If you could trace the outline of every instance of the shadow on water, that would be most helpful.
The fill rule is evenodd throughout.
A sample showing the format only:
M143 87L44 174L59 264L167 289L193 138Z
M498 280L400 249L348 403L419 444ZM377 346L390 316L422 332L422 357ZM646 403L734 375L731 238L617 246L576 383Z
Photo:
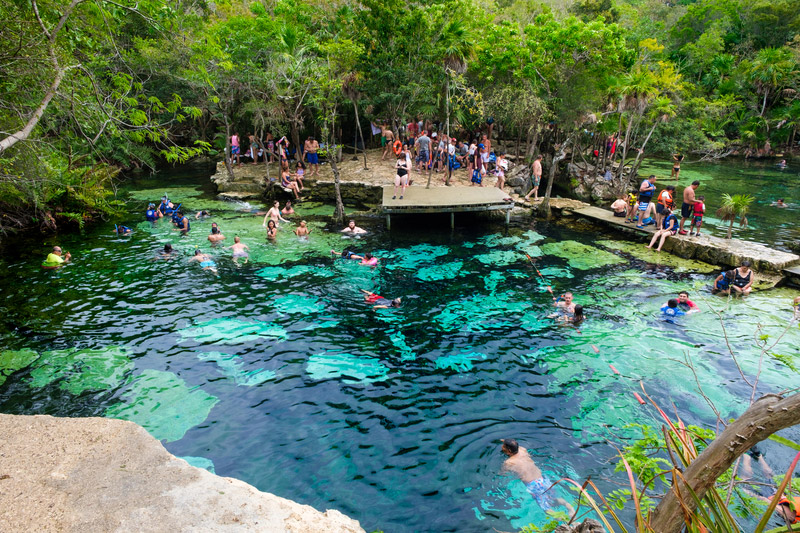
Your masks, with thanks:
M714 426L713 413L697 396L694 378L682 359L690 356L707 395L728 415L743 411L749 394L722 343L720 323L707 306L721 309L728 335L746 373L755 373L759 354L752 341L756 323L775 336L788 323L790 291L781 289L730 302L712 297L706 289L717 272L684 263L654 264L609 236L581 228L520 221L509 229L484 219L443 231L449 218L404 219L389 235L378 218L356 220L371 232L359 240L344 237L327 221L326 206L301 202L292 221L307 219L313 231L309 242L298 241L284 223L274 244L266 241L258 205L217 203L196 173L136 182L129 188L131 237L117 238L104 226L57 238L60 245L74 253L75 263L56 272L38 268L51 239L29 239L25 247L5 248L0 271L3 359L0 410L11 413L122 417L142 424L176 455L190 457L222 475L240 478L264 490L323 509L336 508L360 520L368 531L480 531L516 528L545 519L520 482L500 475L499 438L516 437L552 479L591 476L612 491L613 450L605 439L622 444L637 435L631 423L659 424L650 409L640 407L632 394L641 379L651 394L666 405L673 401L688 422ZM140 223L142 206L166 193L194 210L210 209L214 217L192 221L192 232L183 238L165 223ZM558 293L571 290L589 317L579 330L553 323L549 284ZM683 288L706 310L671 325L660 320L657 309ZM250 247L250 261L235 265L224 246L210 246L206 238L213 221L218 222L229 246L236 234ZM781 363L765 360L761 391L786 388L789 373ZM373 269L329 256L330 249L374 252L382 261ZM371 310L359 288L404 300L400 310ZM214 256L216 274L187 261L197 248ZM784 338L785 351L796 357L800 331L794 327ZM780 469L789 453L767 444L767 459ZM177 250L170 260L158 256L166 242ZM531 268L525 254L535 257L544 280Z

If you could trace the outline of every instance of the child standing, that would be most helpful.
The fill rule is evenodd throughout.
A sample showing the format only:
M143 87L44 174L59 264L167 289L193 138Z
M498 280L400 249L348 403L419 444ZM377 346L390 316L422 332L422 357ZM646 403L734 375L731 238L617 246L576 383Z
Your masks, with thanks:
M689 236L692 236L693 231L696 231L695 237L700 235L700 229L702 225L703 216L705 211L704 196L699 196L695 201L693 205L693 213L692 222L689 233Z

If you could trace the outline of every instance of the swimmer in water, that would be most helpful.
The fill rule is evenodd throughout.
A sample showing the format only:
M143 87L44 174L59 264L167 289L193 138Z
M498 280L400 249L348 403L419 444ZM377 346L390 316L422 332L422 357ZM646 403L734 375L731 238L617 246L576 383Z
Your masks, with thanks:
M217 272L215 263L210 255L202 253L199 249L197 251L196 249L193 257L189 259L189 263L195 262L199 262L200 266L205 270L211 271L215 273Z
M354 235L359 234L363 234L367 233L367 231L357 226L354 220L350 220L348 226L341 230L340 232Z
M217 223L213 223L212 225L210 234L208 235L208 239L212 244L220 242L226 238L220 231Z
M59 267L63 265L63 263L69 262L71 258L71 254L68 252L62 256L62 249L58 246L54 246L51 253L49 253L42 265L45 268L55 268Z
M295 229L294 233L300 238L304 240L308 240L308 236L310 235L311 230L307 226L306 221L301 221L299 226Z
M267 224L267 238L274 241L276 239L277 233L277 225L274 220L270 220Z
M160 258L165 260L169 260L173 258L174 249L170 243L166 243L168 244L165 244L163 249L160 255Z
M179 211L176 214L176 224L177 228L176 229L181 231L182 235L187 235L190 230L190 223L188 217L184 216L183 212Z
M292 200L287 200L285 206L280 212L284 215L290 215L295 214L295 212L292 206L291 201Z
M364 298L366 303L374 304L373 309L378 309L399 308L401 304L401 298L388 299L379 295L363 289L358 289L365 294Z
M361 265L372 266L376 266L378 263L378 258L374 257L371 253L367 253L362 256L356 254L352 252L346 250L341 253L331 249L331 254L340 256L344 259L348 259L359 260Z
M211 215L211 213L209 211L203 210L196 213L195 218L198 219L208 217L212 216Z
M570 292L565 292L563 296L557 299L556 300L554 305L561 310L568 316L574 315L576 305L573 300L573 294Z
M571 517L575 512L572 506L565 500L556 496L552 489L553 485L542 473L530 456L526 449L518 445L517 441L513 439L502 439L501 451L508 457L504 462L501 472L509 472L515 474L524 484L528 492L537 502L542 510L548 512L554 505L566 507Z
M113 232L114 233L118 235L129 235L134 231L130 228L126 226L122 225L115 225L115 228Z
M156 222L159 218L163 217L163 213L160 209L156 209L155 203L150 203L147 210L145 215L147 221Z
M246 264L249 258L249 247L245 244L241 243L239 236L234 236L234 244L226 248L231 249L233 253L233 258L234 262L238 264L238 259L243 258Z
M268 223L268 219L274 222L275 226L277 227L279 221L285 222L289 222L281 216L281 212L279 208L279 202L275 201L272 208L269 209L265 216L262 226L266 227Z
M689 296L687 291L681 291L678 296L678 305L681 310L687 313L701 312L699 306L690 300L689 301Z
M788 206L787 205L782 197L772 204L773 208L774 207L784 208Z
M672 318L682 316L686 314L683 310L678 307L678 299L670 299L665 305L661 307L661 311L662 315L668 317Z

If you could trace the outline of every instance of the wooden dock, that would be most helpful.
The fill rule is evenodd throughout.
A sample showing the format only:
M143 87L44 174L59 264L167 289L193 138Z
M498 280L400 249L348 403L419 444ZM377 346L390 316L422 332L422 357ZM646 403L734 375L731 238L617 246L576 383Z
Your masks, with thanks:
M680 236L668 237L662 250L687 259L696 259L707 263L730 267L740 266L742 261L749 260L754 270L776 274L790 275L787 271L796 272L795 276L800 276L800 256L777 250L755 243L734 239L725 239L702 233L701 237ZM638 229L634 224L626 224L623 217L614 217L612 211L592 206L571 211L576 215L601 223L618 230L651 236L655 230L653 225Z
M421 214L450 213L452 229L455 223L455 212L484 212L502 210L506 210L506 225L510 220L510 214L515 205L513 201L507 201L508 195L496 187L433 187L429 189L419 186L407 188L403 199L398 198L392 199L394 188L390 186L384 186L380 212L386 215L387 229L391 229L391 214Z

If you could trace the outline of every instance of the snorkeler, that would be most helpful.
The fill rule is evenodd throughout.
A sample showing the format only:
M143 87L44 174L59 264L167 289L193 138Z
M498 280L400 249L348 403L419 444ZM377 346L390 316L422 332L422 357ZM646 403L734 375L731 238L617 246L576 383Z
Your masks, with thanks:
M299 226L295 229L294 233L301 239L308 240L308 236L310 235L311 229L307 225L306 220L301 221Z
M216 273L216 265L212 259L210 255L202 253L198 248L195 252L193 257L189 259L189 263L197 261L204 270L208 270Z
M155 204L150 203L146 211L145 216L147 221L153 222L164 216L161 210L156 208Z
M401 304L401 298L389 299L363 289L358 289L365 294L364 300L368 303L374 304L373 309L399 308Z
M220 242L226 238L221 232L216 222L212 224L211 231L208 237L209 242L214 243Z
M527 449L519 446L515 439L502 439L501 451L509 457L504 461L501 472L510 472L516 474L525 485L526 489L537 502L543 511L548 512L554 504L565 507L571 516L575 513L573 507L563 499L555 496L554 493L548 494L553 485L542 473L530 456Z
M132 228L122 225L116 225L115 223L115 228L113 232L114 233L118 235L129 235L133 232Z
M683 312L689 313L700 312L700 307L690 300L689 301L689 296L687 291L681 291L678 296L678 305Z
M176 229L180 231L184 235L188 234L190 230L190 223L188 218L179 210L176 214L177 216Z
M241 243L240 237L235 235L234 240L234 244L226 248L232 250L233 254L233 260L238 263L238 258L244 258L246 263L249 257L249 247L245 244Z
M62 249L58 246L54 246L51 253L47 256L45 260L42 264L42 267L46 269L54 269L59 267L63 265L63 263L70 261L72 255L68 252L62 256Z
M362 234L367 233L367 231L357 226L354 220L350 220L347 227L341 230L342 233L357 234Z
M367 253L362 256L356 254L352 252L345 250L341 253L331 249L331 254L341 256L342 259L346 259L361 260L360 265L375 266L378 264L378 258L374 257L371 253Z

